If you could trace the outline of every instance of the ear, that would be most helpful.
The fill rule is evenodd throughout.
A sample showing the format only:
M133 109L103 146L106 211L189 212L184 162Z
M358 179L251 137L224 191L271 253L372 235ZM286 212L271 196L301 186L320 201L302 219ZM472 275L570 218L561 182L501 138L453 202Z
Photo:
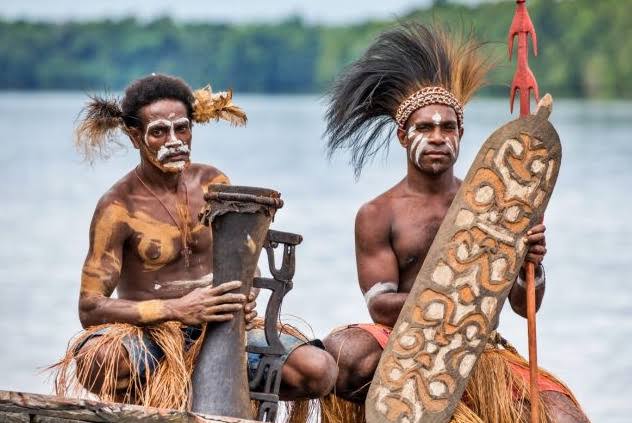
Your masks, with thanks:
M464 128L460 128L459 131L459 142L462 138L464 133Z
M397 130L397 137L399 141L399 142L404 148L408 148L409 144L409 140L406 131L398 127Z
M135 149L139 149L142 141L142 134L140 129L133 127L127 127L126 126L125 131L129 137Z

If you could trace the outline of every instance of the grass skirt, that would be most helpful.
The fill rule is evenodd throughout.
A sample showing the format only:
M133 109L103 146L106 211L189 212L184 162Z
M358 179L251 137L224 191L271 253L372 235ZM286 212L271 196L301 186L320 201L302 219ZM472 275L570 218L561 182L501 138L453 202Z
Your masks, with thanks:
M50 367L53 372L56 395L64 397L89 397L91 391L100 401L117 402L185 411L190 408L191 378L196 359L202 346L203 334L186 350L184 335L179 322L167 322L155 326L139 327L127 324L109 324L91 327L82 332L70 341L65 355L60 361ZM149 368L147 360L134 366L123 346L123 340L128 337L133 338L141 349L140 357L148 357L149 352L143 341L143 336L151 337L164 353L164 357L159 360L155 371L140 372L139 367ZM305 422L311 416L318 416L318 400L284 402L286 422ZM278 330L307 342L308 338L293 326L278 322ZM97 391L95 388L95 381L90 378L95 365L103 376L103 382ZM130 374L121 374L118 360L123 357L125 367L130 369ZM264 329L263 319L255 319L254 329ZM252 412L255 417L258 411L258 402L252 401Z
M465 391L450 422L455 423L529 423L528 419L530 406L529 397L529 382L512 370L512 366L528 367L528 362L505 340L498 335L492 344L488 344L479 359L471 375ZM365 423L364 406L352 403L332 394L321 400L321 423ZM579 407L578 403L570 390L558 379L547 371L540 369L540 374L550 381L558 385L563 392ZM550 423L547 407L540 396L540 423Z
M85 397L88 391L93 392L101 401L118 402L154 407L186 410L191 388L191 376L196 358L201 348L202 335L186 351L184 335L179 322L167 322L157 325L143 328L127 324L111 324L95 326L87 329L70 341L66 354L59 362L53 365L56 395L64 397ZM152 355L147 349L143 340L144 333L150 336L164 353L164 357L158 363L154 372L146 371L141 375L140 363L131 363L123 345L123 340L128 337L134 338L144 358L144 368L149 369L148 357ZM99 389L95 389L95 381L90 377L96 367L103 380ZM121 357L130 374L121 374L119 367ZM104 329L108 330L93 336Z

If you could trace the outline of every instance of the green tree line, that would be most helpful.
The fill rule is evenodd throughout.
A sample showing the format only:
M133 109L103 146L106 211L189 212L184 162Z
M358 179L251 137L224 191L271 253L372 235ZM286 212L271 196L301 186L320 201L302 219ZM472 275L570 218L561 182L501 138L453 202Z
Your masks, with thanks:
M62 23L0 20L0 90L119 90L136 78L154 72L174 74L182 77L195 87L210 83L218 89L232 88L241 92L296 93L322 92L345 66L360 55L379 32L395 24L396 20L374 20L352 25L331 25L309 24L294 16L278 23L244 24L196 23L178 22L166 17L147 22L128 19ZM539 56L530 58L530 63L542 89L560 96L613 98L632 98L632 22L628 13L632 8L632 0L529 0L529 10L538 34ZM506 48L507 33L516 2L483 3L471 6L436 0L433 6L416 10L397 19L441 23L453 29L473 29L481 40L490 41L486 47L499 63L485 92L491 95L506 95L515 64L508 62Z

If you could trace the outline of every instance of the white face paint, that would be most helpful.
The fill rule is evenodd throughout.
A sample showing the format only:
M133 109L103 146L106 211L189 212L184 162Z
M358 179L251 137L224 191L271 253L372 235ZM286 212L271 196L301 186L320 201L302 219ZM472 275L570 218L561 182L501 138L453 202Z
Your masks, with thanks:
M163 119L157 119L148 123L147 126L144 138L145 143L148 145L148 139L149 133L151 129L157 126L164 126L169 128L169 140L167 144L175 142L179 142L181 143L183 142L176 137L174 128L179 125L185 124L190 125L189 118L184 117L173 120ZM170 116L170 119L174 114L173 112Z
M157 119L148 123L144 138L145 145L149 146L149 136L151 129L160 126L168 128L169 132L167 142L161 146L155 155L157 162L169 170L174 170L181 171L186 165L189 160L180 160L173 162L165 162L171 157L184 154L188 156L190 153L190 148L182 140L178 139L175 132L175 128L181 125L186 125L190 127L190 122L188 118L184 117L173 120L165 119ZM171 113L170 118L176 114Z
M410 158L412 162L419 166L420 166L420 158L423 151L426 147L428 143L429 139L423 134L417 132L414 126L411 126L408 131L407 136L411 143L409 151Z
M418 167L421 167L421 161L422 155L429 142L429 137L425 134L417 131L414 125L408 128L407 137L410 142L409 156L411 161ZM458 136L447 136L445 144L453 161L457 160L459 152L459 140ZM438 126L441 122L441 116L436 112L432 118L434 123ZM433 164L433 169L439 166L439 164Z
M447 141L446 145L450 151L450 153L454 160L458 158L460 143L459 145L459 140L458 136L449 136L448 138L447 136Z
M435 125L438 126L441 124L442 118L441 114L438 113L438 112L434 112L436 113L432 116L432 120Z

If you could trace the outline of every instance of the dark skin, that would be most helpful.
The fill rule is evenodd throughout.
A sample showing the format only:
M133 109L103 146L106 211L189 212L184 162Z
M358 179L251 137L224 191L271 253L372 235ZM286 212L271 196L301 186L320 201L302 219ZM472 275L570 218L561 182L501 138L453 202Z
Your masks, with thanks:
M403 180L381 195L362 206L356 217L355 234L358 281L363 294L379 282L395 283L398 291L382 293L371 298L368 304L369 313L374 322L390 327L394 326L437 232L461 184L460 180L454 176L453 167L458 156L459 142L463 134L458 128L456 113L450 107L443 105L430 105L417 110L409 118L405 130L399 129L397 135L400 143L407 153L407 173ZM363 403L382 352L381 347L373 337L362 329L352 327L330 334L324 341L326 347L338 361L339 375L336 384L336 394L348 400ZM525 241L529 246L523 271L527 261L539 266L546 254L545 225L536 225L528 231ZM526 289L514 283L509 295L510 306L521 316L526 317ZM536 290L537 309L541 304L544 293L544 284Z
M101 199L96 208L90 230L90 248L83 268L79 307L80 320L84 327L107 323L127 323L140 326L156 324L167 321L178 321L187 326L228 321L243 314L249 330L257 314L255 309L257 292L251 291L248 297L234 291L241 286L241 281L232 281L216 287L212 287L212 239L210 230L196 220L196 216L204 205L203 196L211 183L229 183L228 178L213 166L189 163L189 153L181 151L161 156L161 147L179 144L191 147L191 128L185 105L178 100L164 99L145 106L139 112L143 125L138 128L126 128L130 139L140 154L140 164L115 184ZM289 399L320 396L329 392L336 378L336 366L329 354L313 346L305 345L298 348L291 354L282 370L282 395ZM119 359L120 377L117 383L122 390L128 386L127 351L121 346ZM97 361L91 370L94 392L100 388L103 376ZM188 266L180 229L186 224L190 230ZM188 201L188 215L183 211ZM118 298L111 298L115 289Z

